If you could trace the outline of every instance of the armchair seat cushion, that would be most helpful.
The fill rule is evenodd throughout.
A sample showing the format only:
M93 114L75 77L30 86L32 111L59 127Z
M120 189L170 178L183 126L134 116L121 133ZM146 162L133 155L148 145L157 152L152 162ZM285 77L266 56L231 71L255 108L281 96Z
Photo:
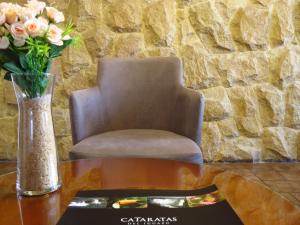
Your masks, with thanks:
M95 158L120 157L149 158L153 158L177 160L182 161L199 164L203 162L201 151L199 146L195 142L188 138L171 132L162 130L140 129L130 129L126 130L119 130L107 132L92 136L89 137L76 144L70 152L70 159Z

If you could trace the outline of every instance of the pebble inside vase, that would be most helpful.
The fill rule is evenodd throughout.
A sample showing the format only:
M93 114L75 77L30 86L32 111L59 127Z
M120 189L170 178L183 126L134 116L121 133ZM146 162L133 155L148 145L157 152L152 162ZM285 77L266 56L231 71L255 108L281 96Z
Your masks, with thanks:
M18 101L19 115L18 142L17 185L16 185L18 193L22 195L42 195L57 190L60 186L60 181L58 164L59 162L57 152L53 125L51 108L52 96L52 87L47 88L43 96L31 98L25 96L21 89L14 83L16 94ZM50 76L48 85L52 86L54 82L53 83Z

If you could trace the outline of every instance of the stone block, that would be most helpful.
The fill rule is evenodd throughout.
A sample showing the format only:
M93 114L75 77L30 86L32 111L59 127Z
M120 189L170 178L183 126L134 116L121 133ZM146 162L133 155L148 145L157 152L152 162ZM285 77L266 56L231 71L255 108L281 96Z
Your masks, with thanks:
M113 0L107 5L106 9L105 18L107 21L107 25L117 32L136 32L140 31L142 22L142 13L143 15L141 0L129 0L131 1L123 0Z
M217 64L219 65L220 75L223 79L224 85L231 87L231 86L240 85L244 86L249 85L256 83L265 82L269 80L269 76L268 59L267 55L261 52L245 52L241 53L237 53L220 55L216 57L219 63Z
M205 110L204 117L205 121L221 120L231 116L233 112L232 107L225 88L223 87L216 87L207 89L201 91L205 98Z
M186 85L195 89L199 89L217 86L221 84L219 74L213 69L216 68L215 62L208 57L206 53L202 52L198 45L187 45L182 47L180 53L182 57L184 65L185 71L185 77Z
M194 5L190 9L190 21L196 32L201 41L207 49L210 52L214 53L218 53L232 51L235 49L234 44L232 39L228 27L224 23L215 6L213 1L204 1Z
M17 132L18 127L17 122L18 121L17 116L13 117L6 117L0 118L0 128L1 126L0 133L0 155L1 159L5 159L12 160L16 158L17 146L18 139Z
M70 123L69 110L67 109L58 108L54 107L56 108L52 108L52 113L54 125L55 134L57 137L60 136L67 136L71 134L71 128Z
M234 113L234 117L241 118L241 117L245 117L258 116L259 114L258 102L257 102L255 90L252 86L248 87L235 86L237 87L227 88L226 90L228 94L228 96L232 105Z
M177 35L178 43L181 45L191 45L196 44L200 45L202 44L199 39L193 27L190 22L189 18L189 14L187 10L177 10ZM205 47L203 44L200 48L205 49Z
M271 85L267 84L263 84L258 86L257 85L256 91L257 89L257 96L259 104L259 108L260 116L262 119L261 121L264 127L271 126L278 126L282 124L284 119L285 109L284 97L281 91L275 87Z
M204 122L203 125L203 131L201 147L204 159L208 161L214 161L215 156L221 147L222 140L222 136L218 127L218 124L215 122Z
M164 47L156 47L152 48L146 51L145 54L148 56L158 56L169 57L173 56L171 57L176 57L177 55L176 49L172 48Z
M59 158L62 160L68 160L69 158L69 152L71 149L73 145L71 136L65 136L61 137L57 137L56 139L58 150Z
M218 121L218 126L221 133L224 137L232 138L233 137L238 137L239 135L239 131L236 124L235 120L232 118L228 118L220 121Z
M9 104L13 104L15 105L17 104L17 100L15 94L12 82L4 80L3 84L4 100L5 102Z
M232 139L226 139L224 140L224 144L221 149L217 154L216 160L219 161L223 161L223 160L227 161L244 160L248 161L251 160L259 161L260 159L261 145L261 139L242 137L244 136L240 136L240 137Z
M93 61L96 62L98 58L108 56L106 55L111 55L113 51L113 41L115 37L115 33L110 30L107 26L103 25L101 26L96 28L96 30L92 30L84 33L84 41L87 49L91 56Z
M100 14L102 10L102 1L88 0L78 0L78 13L80 17L92 17L96 18L96 17L100 18Z
M282 127L269 127L264 129L263 138L262 137L264 147L262 152L264 161L265 160L278 160L297 159L297 149L299 148L298 133L296 130L290 128Z
M269 22L270 24L269 15L269 9L267 8L256 5L248 5L247 7L243 9L243 13L240 19L240 29L242 38L244 42L250 46L252 50L259 49L266 49L266 48L268 44L268 40Z
M291 84L287 87L285 95L286 103L286 104L285 125L292 128L299 129L300 129L300 81L297 81L293 84Z
M90 55L84 43L82 43L77 47L69 48L65 50L61 59L62 59L64 74L63 74L65 78L71 77L77 75L79 71L86 69L92 64L92 60Z
M172 46L175 40L176 34L176 2L173 0L161 0L148 6L145 11L145 25L146 29L145 34L147 43L151 45L160 46Z
M244 116L236 119L240 122L238 122L239 129L245 136L250 137L259 137L262 135L263 129L262 125L261 124L260 118L259 118L255 116Z
M136 56L141 52L144 50L144 38L142 34L136 33L133 33L129 34L122 34L118 36L114 44L114 46L115 56L120 57L132 57Z
M75 75L64 80L62 84L63 86L63 93L60 93L64 96L69 96L73 91L83 89L88 88L91 86L90 83L90 79L87 73L84 72L86 71L78 71ZM96 75L96 71L94 71L95 76Z
M272 47L275 47L279 45L291 43L294 40L295 36L295 29L293 21L293 5L292 1L288 1L276 0L272 3L272 21L269 36L271 43Z

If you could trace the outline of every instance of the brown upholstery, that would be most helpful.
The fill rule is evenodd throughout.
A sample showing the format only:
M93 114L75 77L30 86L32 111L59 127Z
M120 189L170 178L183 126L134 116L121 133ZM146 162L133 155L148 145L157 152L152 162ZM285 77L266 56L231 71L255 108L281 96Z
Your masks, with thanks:
M201 161L201 154L199 154L199 148L195 142L190 139L169 131L145 129L130 129L128 130L120 130L107 132L89 137L74 146L73 150L70 152L71 158L92 158L96 157L100 158L111 157L119 157L152 158L169 159L193 162L196 163Z
M144 59L100 59L98 67L98 87L72 92L70 99L70 106L73 143L76 145L70 154L71 158L80 158L104 156L108 157L118 153L114 146L113 150L100 153L96 149L103 152L104 146L109 144L103 139L109 131L117 131L134 129L134 135L139 128L143 130L147 129L165 131L169 131L168 135L174 135L174 140L185 139L192 139L196 144L200 145L201 135L201 128L204 106L204 101L201 95L197 92L183 87L183 70L181 61L177 58L173 57L156 57ZM122 138L123 143L113 141L110 146L115 144L119 148L119 156L128 155L132 156L157 158L159 150L153 151L159 147L158 141L162 141L160 134L152 131L154 141L141 144L141 140L137 140L136 144L141 147L138 155L138 147L134 148L130 154L128 148L126 151L119 146L129 146L126 139ZM187 159L189 153L193 151L190 145L185 144L191 140L182 140L181 145L184 149L181 153L187 153ZM164 148L164 154L169 154L166 158L175 158L181 155L176 153L176 157L172 155L177 149L172 153L169 148ZM166 140L162 147L171 142ZM198 152L201 157L200 149L198 146ZM131 137L134 139L135 135ZM94 147L91 146L93 142Z

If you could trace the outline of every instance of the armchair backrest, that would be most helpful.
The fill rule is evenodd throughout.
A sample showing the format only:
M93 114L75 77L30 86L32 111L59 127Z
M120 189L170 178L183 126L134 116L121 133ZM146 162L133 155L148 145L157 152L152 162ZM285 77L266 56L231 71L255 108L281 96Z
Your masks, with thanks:
M155 58L139 59L130 58L122 59L100 59L98 67L98 81L101 98L101 107L104 111L105 123L105 130L132 129L156 129L171 130L171 124L172 114L175 107L176 100L179 89L182 88L183 78L183 70L181 61L177 58L173 57L153 57Z

